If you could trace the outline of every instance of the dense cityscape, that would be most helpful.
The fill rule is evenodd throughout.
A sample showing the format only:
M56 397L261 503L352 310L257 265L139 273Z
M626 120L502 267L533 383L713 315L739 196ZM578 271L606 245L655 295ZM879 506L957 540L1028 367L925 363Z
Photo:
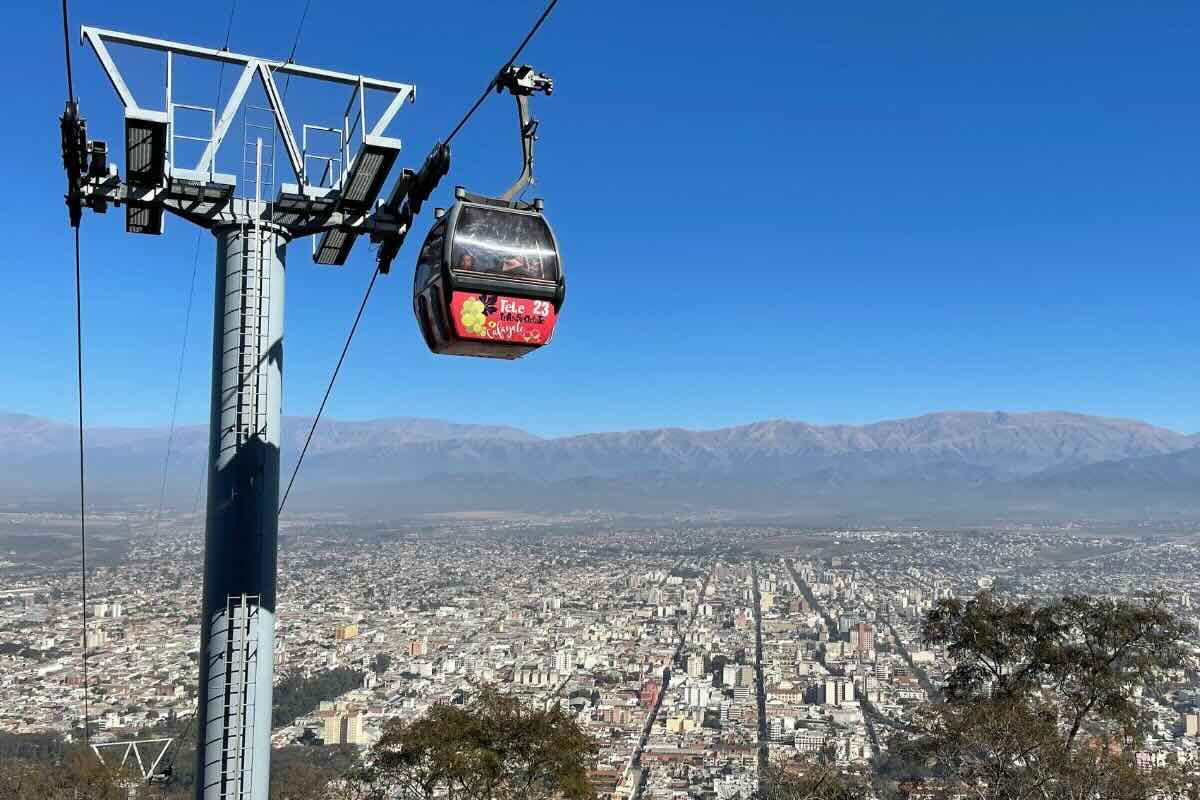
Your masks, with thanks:
M1074 592L1131 599L1162 591L1168 607L1200 643L1200 612L1194 603L1200 576L1192 529L1160 526L1031 525L975 530L822 529L684 524L627 527L610 517L546 520L480 515L382 527L306 518L291 519L282 532L276 654L276 746L350 745L365 753L391 719L415 719L436 703L460 704L489 684L535 707L562 706L600 745L592 782L604 798L750 798L764 767L824 754L846 775L867 774L921 706L939 693L953 664L945 650L922 641L921 622L936 600L990 591L1013 600L1043 601ZM78 598L78 565L67 559L37 561L0 554L0 731L77 736L84 692L79 643L87 640L91 715L98 741L124 741L191 714L196 701L202 539L195 516L160 520L111 513L96 524L124 543L91 568L86 632ZM1169 690L1136 698L1150 725L1135 757L1139 764L1200 763L1200 688L1181 672ZM351 677L307 707L281 710L279 683L326 675ZM6 516L9 528L35 536L62 523L54 514Z

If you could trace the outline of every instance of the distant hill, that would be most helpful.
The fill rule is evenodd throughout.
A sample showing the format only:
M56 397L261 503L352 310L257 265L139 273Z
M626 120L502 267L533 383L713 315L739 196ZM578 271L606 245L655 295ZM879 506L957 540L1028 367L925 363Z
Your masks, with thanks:
M1065 509L1082 501L1091 508L1108 496L1123 507L1141 502L1182 502L1200 474L1198 439L1137 421L1058 412L1015 413L954 411L858 426L819 426L782 419L707 431L666 428L542 439L515 428L407 418L351 422L322 420L291 502L294 508L347 504L366 513L491 508L641 510L701 509L790 510L824 502L827 506L913 508L972 506L1003 508L1060 503ZM0 492L9 497L54 494L72 486L77 434L72 426L18 414L0 414ZM164 429L97 428L87 431L90 488L126 499L156 500L166 442ZM202 425L176 428L167 494L177 501L196 496L207 450L207 430ZM286 469L293 463L312 419L285 418L282 457Z
M836 471L851 479L876 479L957 469L979 480L1020 478L1049 469L1064 469L1102 461L1173 452L1193 446L1189 437L1143 423L1056 412L1021 414L951 412L861 426L819 426L779 420L708 431L667 428L534 440L480 438L450 442L429 440L395 447L383 443L353 448L323 447L322 465L345 475L363 469L372 474L385 467L398 476L417 477L433 473L503 473L545 478L620 476L643 472L801 477Z
M1191 506L1200 503L1200 446L1177 452L1089 464L1066 472L1037 475L1022 482L1022 487L1029 493L1077 504L1081 501L1133 504L1142 503L1151 506Z

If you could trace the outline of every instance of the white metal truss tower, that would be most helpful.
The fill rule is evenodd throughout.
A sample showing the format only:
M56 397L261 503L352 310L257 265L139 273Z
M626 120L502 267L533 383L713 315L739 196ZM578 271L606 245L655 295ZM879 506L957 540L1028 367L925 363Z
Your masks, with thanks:
M119 769L135 763L143 780L150 780L156 773L159 765L174 739L170 737L138 740L95 743L90 746L101 764L107 765L103 755L103 750L118 750L122 753L120 760L116 765ZM150 756L153 750L147 750L144 758L142 747L156 746L158 753L152 760ZM127 787L131 798L136 797L136 783ZM132 762L129 756L133 756Z
M378 197L400 152L400 141L385 135L390 123L416 90L410 85L84 26L81 38L91 46L125 109L125 175L109 159L106 144L87 140L86 125L72 101L62 119L64 164L67 168L72 225L77 225L84 208L103 214L109 206L124 207L128 233L162 234L166 213L212 230L217 244L204 587L198 713L197 800L268 800L278 520L285 257L287 243L297 237L317 236L312 258L319 264L342 265L359 235L381 244L378 269L385 273L413 218L405 196L414 174L406 170L385 202ZM304 125L302 145L297 143L274 78L279 74L339 84L350 90L340 126ZM177 58L205 59L242 69L223 109L177 102L173 70ZM108 48L114 44L163 53L165 97L161 111L138 104ZM240 111L242 115L242 139L237 174L221 173L217 167L219 149ZM182 134L175 128L177 111L209 115L208 136ZM366 101L368 89L388 96L382 112L368 124ZM275 150L281 145L296 182L277 180ZM261 83L266 106L247 105L247 92L254 81ZM323 152L309 152L309 132L337 142ZM195 163L183 163L179 143L188 142L202 151Z

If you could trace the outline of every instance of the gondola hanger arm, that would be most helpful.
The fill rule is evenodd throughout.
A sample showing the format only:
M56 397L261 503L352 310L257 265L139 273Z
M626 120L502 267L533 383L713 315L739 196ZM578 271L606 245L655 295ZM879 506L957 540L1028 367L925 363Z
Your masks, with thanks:
M529 99L536 91L550 96L553 91L553 80L547 75L537 72L529 65L507 66L497 77L495 83L497 92L508 91L514 96L517 104L523 159L522 170L518 179L499 199L511 204L516 196L533 181L533 165L534 143L537 138L538 121L530 116Z

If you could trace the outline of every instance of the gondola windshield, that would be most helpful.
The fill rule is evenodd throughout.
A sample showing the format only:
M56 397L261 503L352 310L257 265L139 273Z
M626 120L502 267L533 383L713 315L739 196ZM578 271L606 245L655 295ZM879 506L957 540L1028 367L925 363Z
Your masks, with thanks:
M450 265L453 270L501 275L510 277L554 281L558 281L559 265L552 237L545 220L539 215L468 205L461 208L453 238Z

